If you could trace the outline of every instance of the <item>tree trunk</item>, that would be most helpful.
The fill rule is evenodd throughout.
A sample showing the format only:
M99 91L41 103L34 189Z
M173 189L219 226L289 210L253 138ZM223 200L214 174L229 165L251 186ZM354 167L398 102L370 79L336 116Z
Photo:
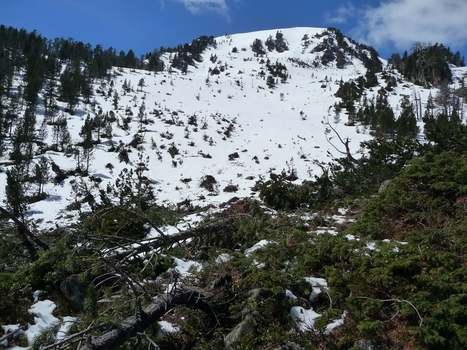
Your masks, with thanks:
M187 305L192 306L212 314L212 309L204 300L204 295L193 289L184 287L169 294L163 295L159 297L151 304L142 310L141 313L127 318L118 326L110 330L95 338L89 337L85 345L81 346L78 350L102 350L113 349L122 344L147 328L155 322L168 311L179 305Z
M27 249L29 253L32 260L37 260L38 257L36 249L32 242L28 238L28 237L35 243L44 250L48 250L48 246L44 243L31 232L26 226L23 222L22 222L15 216L2 207L0 207L0 213L2 213L10 219L17 225L17 229L18 235L21 240L23 244Z

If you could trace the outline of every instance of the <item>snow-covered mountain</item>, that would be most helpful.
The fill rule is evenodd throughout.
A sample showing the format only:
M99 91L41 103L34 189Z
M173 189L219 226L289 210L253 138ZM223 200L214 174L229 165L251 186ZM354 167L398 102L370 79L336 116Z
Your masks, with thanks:
M194 66L188 66L186 72L170 67L175 53L163 53L166 70L159 72L113 68L110 77L93 83L94 96L91 105L81 100L73 115L65 112L66 103L58 102L66 118L73 145L82 142L80 132L88 116L110 113L116 117L111 129L112 138L100 136L101 142L95 144L88 177L70 175L58 183L50 182L44 188L49 197L30 205L30 217L41 229L65 225L90 207L84 202L77 206L72 204L82 201L83 188L98 196L99 190L106 190L107 185L114 185L121 172L145 162L144 174L155 186L157 203L171 205L182 203L203 206L210 204L216 207L234 197L257 196L252 188L258 180L267 179L270 172L295 171L300 182L322 172L316 162L329 162L341 146L334 137L330 144L326 139L327 122L343 137L349 137L352 151L358 156L361 141L371 138L369 130L362 125L348 126L345 109L337 116L333 107L340 100L335 95L341 83L364 76L369 66L381 64L385 76L392 76L399 82L389 94L388 99L397 116L402 97L406 95L412 100L420 98L424 107L430 94L435 95L437 89L424 89L406 81L382 59L376 59L372 50L341 36L336 31L319 28L289 28L215 37L215 44L208 46ZM76 169L79 160L70 154L51 150L35 157L36 163L44 156L65 171ZM5 171L0 173L0 197L4 199ZM379 86L364 90L369 100L378 93ZM216 181L210 189L199 186L207 178ZM460 77L467 70L453 67L454 77ZM53 128L49 126L47 144L53 144ZM381 87L386 87L386 79L378 72L378 82ZM37 126L41 125L43 113L40 108L37 112ZM2 169L8 169L8 152L5 152ZM14 86L20 85L23 75L17 74ZM128 154L128 161L124 160L123 154Z

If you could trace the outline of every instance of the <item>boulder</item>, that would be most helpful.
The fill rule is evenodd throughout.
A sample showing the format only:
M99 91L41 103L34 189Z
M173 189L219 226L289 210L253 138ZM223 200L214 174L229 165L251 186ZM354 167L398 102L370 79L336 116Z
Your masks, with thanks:
M82 282L82 280L78 274L74 274L69 276L61 282L60 286L60 290L72 309L75 311L79 312L83 311L84 307L83 303L84 299L85 283Z

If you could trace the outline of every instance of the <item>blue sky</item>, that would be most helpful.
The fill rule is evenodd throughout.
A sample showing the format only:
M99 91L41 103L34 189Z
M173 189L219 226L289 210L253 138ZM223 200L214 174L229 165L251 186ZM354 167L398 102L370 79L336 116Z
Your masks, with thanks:
M415 42L428 43L440 42L467 57L467 0L370 0L348 1L325 0L121 0L0 0L0 24L33 30L48 38L62 37L75 39L93 45L100 44L104 47L114 47L118 51L131 49L139 56L161 46L174 46L189 42L201 35L217 36L259 30L302 26L317 27L337 27L346 35L357 41L374 46L383 58L387 58L394 52L409 51Z

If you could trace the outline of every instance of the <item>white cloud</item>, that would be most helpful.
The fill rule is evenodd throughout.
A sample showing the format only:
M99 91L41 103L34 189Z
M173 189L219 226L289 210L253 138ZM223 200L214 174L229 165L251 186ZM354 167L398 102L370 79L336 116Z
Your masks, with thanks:
M184 4L187 9L193 14L197 14L203 12L215 12L229 19L230 18L229 13L229 8L227 5L226 0L174 0Z
M339 7L332 15L328 13L326 15L326 21L330 23L341 24L345 23L351 18L355 17L357 12L358 11L356 7L350 3L346 3L346 4Z
M372 45L378 46L392 43L397 49L408 49L416 42L429 43L440 43L454 47L467 44L467 0L389 0L383 2L377 7L363 9L363 15L359 20L359 24L355 32L356 39L364 41Z

